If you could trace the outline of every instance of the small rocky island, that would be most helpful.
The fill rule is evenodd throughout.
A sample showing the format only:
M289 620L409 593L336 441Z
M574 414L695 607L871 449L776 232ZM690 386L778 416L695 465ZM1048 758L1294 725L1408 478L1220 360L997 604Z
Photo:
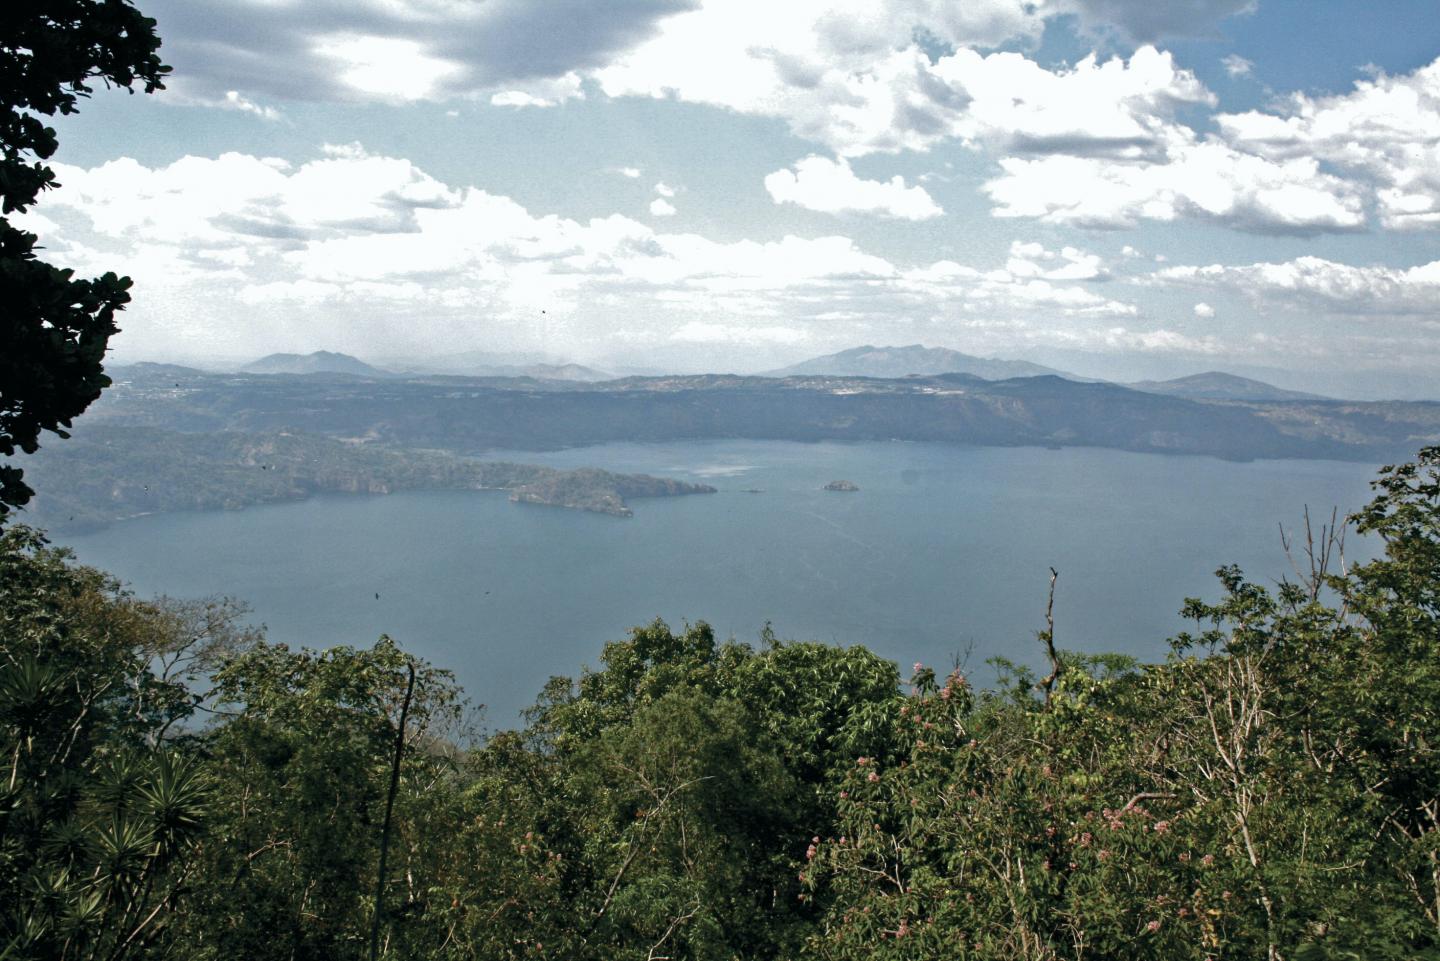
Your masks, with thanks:
M850 492L855 492L861 490L858 486L852 482L847 480L836 480L824 485L823 489L827 491Z

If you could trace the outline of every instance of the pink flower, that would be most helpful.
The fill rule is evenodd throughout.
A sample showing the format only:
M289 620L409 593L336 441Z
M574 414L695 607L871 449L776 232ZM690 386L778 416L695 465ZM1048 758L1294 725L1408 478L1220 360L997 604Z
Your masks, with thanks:
M1158 931L1161 926L1161 922L1158 920L1152 920L1148 922L1147 921L1146 930L1151 933Z
M902 920L902 921L897 929L895 934L896 938L904 937L910 933L910 929L907 921Z
M868 782L878 782L880 778L877 772L871 771L867 777Z
M807 861L813 860L817 853L817 846L813 843L808 846L805 856Z
M1214 861L1214 856L1210 854L1206 854L1201 859L1201 863L1207 867L1213 865Z
M1112 853L1107 849L1101 849L1097 855L1098 859L1102 862L1108 861Z
M848 791L843 790L839 792L839 799L847 799L849 795L848 796Z
M1154 829L1156 833L1166 833L1170 827L1170 822L1166 820L1156 821L1154 825Z
M1188 852L1183 852L1178 855L1178 860L1183 863L1191 861L1191 854Z
M924 665L920 662L915 662L913 665L913 669L912 673L918 674L924 669Z
M857 759L857 766L865 766L868 762L868 758L862 756Z

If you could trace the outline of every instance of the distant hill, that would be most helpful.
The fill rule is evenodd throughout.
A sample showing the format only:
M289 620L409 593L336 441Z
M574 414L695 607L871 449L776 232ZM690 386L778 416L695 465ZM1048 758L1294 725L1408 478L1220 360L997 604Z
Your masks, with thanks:
M262 374L311 374L320 373L343 374L367 377L386 377L391 375L350 355L327 351L318 351L305 355L282 353L270 354L240 368L241 373Z
M175 379L206 376L205 372L198 369L176 364L145 362L126 365L107 366L106 373L115 379L141 378L146 379Z
M1102 447L1144 452L1198 454L1239 459L1286 457L1349 459L1379 463L1440 441L1440 403L1400 402L1365 403L1333 400L1221 401L1150 393L1112 384L1075 382L1051 375L993 380L953 373L895 379L826 376L764 377L697 375L623 379L591 384L529 379L304 377L208 376L180 383L115 385L87 417L88 422L154 427L180 431L296 431L353 441L465 453L489 450L549 450L609 443L659 443L720 438L813 441L921 441L991 446Z
M495 365L467 368L464 373L473 376L496 377L528 377L541 380L556 380L580 382L596 382L612 379L612 375L598 370L574 363L558 364L539 363L526 365Z
M893 379L914 375L931 376L949 373L964 373L990 380L1052 375L1074 380L1083 379L1058 370L1030 362L983 358L944 348L931 348L916 344L902 347L878 347L867 345L805 361L767 374L775 377L812 375L853 376Z
M1310 401L1328 399L1319 395L1283 389L1264 382L1217 371L1210 371L1163 381L1141 381L1126 386L1149 393L1204 400L1268 401Z
M468 350L449 354L420 357L398 358L390 361L388 366L407 375L436 375L493 378L531 378L540 380L580 382L595 382L614 379L615 374L554 357L531 354L507 354L476 350Z

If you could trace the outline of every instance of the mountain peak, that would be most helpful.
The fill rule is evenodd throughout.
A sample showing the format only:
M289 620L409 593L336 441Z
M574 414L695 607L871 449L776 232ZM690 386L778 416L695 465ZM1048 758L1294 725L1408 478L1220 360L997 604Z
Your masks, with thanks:
M1319 400L1328 399L1319 395L1284 389L1264 382L1220 371L1207 371L1164 381L1141 381L1126 386L1146 392L1204 400L1282 401L1289 400Z
M895 379L913 375L930 376L951 373L968 374L990 380L1052 375L1073 379L1080 379L1064 372L1029 362L978 357L948 348L928 347L921 344L898 346L876 346L866 344L833 354L815 358L778 370L769 372L766 376L799 376L810 375L855 376Z
M386 372L347 354L320 350L308 354L276 353L268 355L240 368L240 372L256 374L311 374L320 373L343 374L366 377L379 377L388 376Z

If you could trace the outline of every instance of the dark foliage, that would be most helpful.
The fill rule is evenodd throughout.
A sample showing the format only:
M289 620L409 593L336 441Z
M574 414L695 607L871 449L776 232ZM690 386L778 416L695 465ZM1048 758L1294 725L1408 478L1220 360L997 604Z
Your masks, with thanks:
M0 10L0 215L26 211L43 191L57 185L53 170L44 163L57 149L56 133L41 118L74 113L96 82L149 93L161 88L168 69L159 59L155 23L124 0L10 0ZM43 430L66 436L65 428L96 399L109 382L102 369L108 338L118 331L114 316L130 299L130 281L111 272L92 280L76 279L71 271L46 264L37 257L36 236L0 219L0 341L0 455L35 452ZM31 497L20 467L0 465L0 520Z

